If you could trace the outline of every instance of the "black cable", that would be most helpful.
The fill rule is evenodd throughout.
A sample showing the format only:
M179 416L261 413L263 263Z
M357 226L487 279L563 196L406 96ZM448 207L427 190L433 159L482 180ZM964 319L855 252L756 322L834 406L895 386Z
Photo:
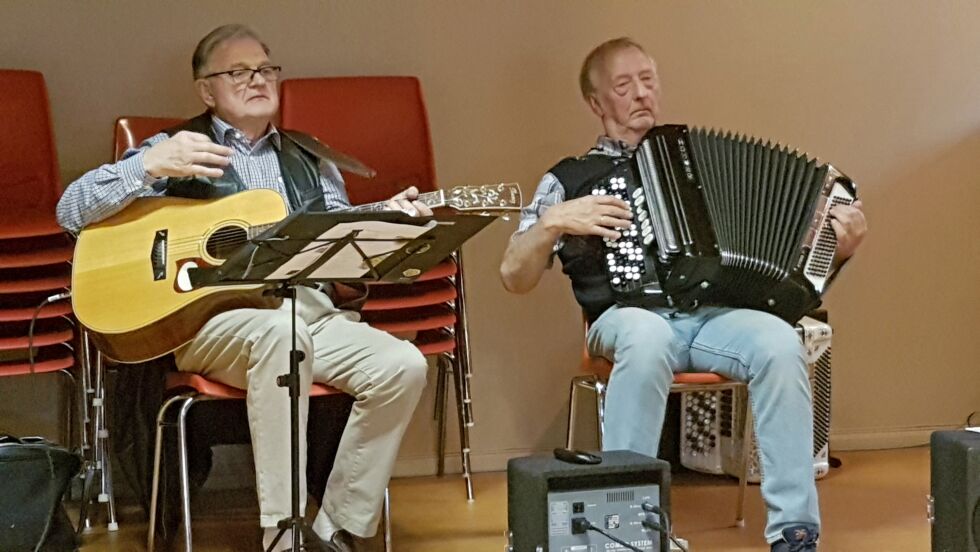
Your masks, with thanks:
M599 533L614 542L621 545L634 552L642 552L644 551L630 544L607 532L594 524L586 518L582 517L572 519L573 528L573 532L585 532L585 530L591 530Z
M42 309L48 304L70 297L70 291L66 291L46 298L36 307L31 318L28 329L28 341L27 345L29 366L29 372L31 376L31 391L33 404L37 404L36 388L34 374L35 376L35 358L33 345L35 324Z
M646 502L641 505L642 509L648 513L645 519L642 523L649 528L656 531L670 539L682 552L688 552L687 547L680 543L673 535L669 514L658 506ZM652 518L654 513L660 516L665 520L665 525L662 525Z

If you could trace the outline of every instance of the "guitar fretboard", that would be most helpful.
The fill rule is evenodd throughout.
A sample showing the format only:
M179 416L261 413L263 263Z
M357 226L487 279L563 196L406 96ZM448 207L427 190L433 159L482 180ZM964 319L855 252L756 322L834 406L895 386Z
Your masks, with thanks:
M435 190L437 191L422 193L415 200L431 208L444 207L446 204L444 194L442 190ZM383 201L372 203L354 206L343 212L379 212L392 210L388 205L388 201ZM254 238L266 230L276 225L274 224L252 226L248 230L248 239Z
M415 201L417 201L431 208L436 208L445 206L445 198L442 190L434 191L420 194ZM352 207L349 211L354 212L377 212L391 210L387 201L380 202L365 204Z

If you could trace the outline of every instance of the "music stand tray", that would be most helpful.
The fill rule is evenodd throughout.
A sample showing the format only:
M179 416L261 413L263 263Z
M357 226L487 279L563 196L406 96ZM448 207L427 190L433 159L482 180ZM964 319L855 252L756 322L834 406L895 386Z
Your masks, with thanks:
M266 283L271 284L321 282L360 282L383 281L395 283L408 283L447 257L467 240L493 221L497 217L482 215L457 215L437 217L413 217L397 212L363 213L337 213L316 212L296 214L282 221L242 246L219 267L189 269L189 276L194 287L204 286Z

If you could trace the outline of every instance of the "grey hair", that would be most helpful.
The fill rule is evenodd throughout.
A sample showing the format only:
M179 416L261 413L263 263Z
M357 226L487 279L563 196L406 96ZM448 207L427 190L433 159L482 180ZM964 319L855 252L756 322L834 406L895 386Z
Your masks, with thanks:
M587 100L589 96L595 92L595 87L591 75L594 69L605 62L610 55L625 49L634 48L649 56L641 45L629 37L621 37L606 41L594 48L586 57L582 65L579 76L579 83L582 96Z
M195 49L192 59L192 67L194 79L200 78L213 50L222 43L231 39L250 38L258 42L268 56L271 51L254 30L242 24L227 24L216 28L202 38Z

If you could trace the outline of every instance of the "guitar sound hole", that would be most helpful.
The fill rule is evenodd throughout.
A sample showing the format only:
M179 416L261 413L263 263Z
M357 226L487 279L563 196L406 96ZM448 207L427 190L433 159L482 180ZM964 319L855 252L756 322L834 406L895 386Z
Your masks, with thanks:
M225 259L240 246L247 241L247 233L246 229L235 226L229 226L220 228L216 231L207 239L206 250L209 255L218 259Z

